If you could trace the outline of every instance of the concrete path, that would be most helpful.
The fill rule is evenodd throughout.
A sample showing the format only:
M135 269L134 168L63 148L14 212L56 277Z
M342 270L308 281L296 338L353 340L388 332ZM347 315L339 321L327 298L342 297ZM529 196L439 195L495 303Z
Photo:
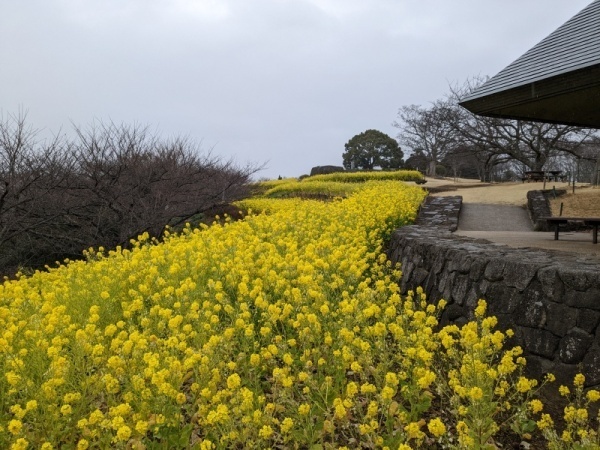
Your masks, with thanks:
M527 210L519 206L491 204L473 203L463 203L460 214L458 226L458 231L509 231L520 232L533 231L533 227L530 219Z
M468 203L463 202L459 218L458 228L455 234L480 239L484 239L500 245L505 245L516 248L537 248L549 250L572 252L595 258L600 257L600 244L593 245L591 231L561 232L558 241L554 241L554 232L535 232L526 209L516 206L492 204Z

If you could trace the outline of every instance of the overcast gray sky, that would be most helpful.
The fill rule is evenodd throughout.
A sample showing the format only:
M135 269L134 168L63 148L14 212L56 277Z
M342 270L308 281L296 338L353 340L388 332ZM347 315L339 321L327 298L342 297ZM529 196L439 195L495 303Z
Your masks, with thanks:
M587 0L15 0L0 0L0 111L4 116L26 110L29 124L48 132L69 131L72 122L84 127L97 120L150 125L163 136L187 135L225 158L233 157L240 162L268 163L260 177L299 176L317 165L341 165L344 145L355 134L374 128L396 137L397 131L392 124L401 105L429 103L447 94L449 84L460 83L474 75L494 75L591 2Z

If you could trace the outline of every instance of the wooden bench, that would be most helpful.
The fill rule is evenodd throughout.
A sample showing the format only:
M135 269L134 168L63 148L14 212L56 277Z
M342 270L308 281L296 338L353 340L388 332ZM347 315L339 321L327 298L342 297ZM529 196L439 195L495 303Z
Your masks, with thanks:
M578 217L569 217L559 216L557 217L545 217L541 219L545 220L550 225L554 225L555 235L554 239L558 241L559 235L559 227L561 224L565 224L569 222L581 222L588 226L592 226L593 234L593 244L597 244L598 240L598 227L600 224L600 217L590 217L586 218Z

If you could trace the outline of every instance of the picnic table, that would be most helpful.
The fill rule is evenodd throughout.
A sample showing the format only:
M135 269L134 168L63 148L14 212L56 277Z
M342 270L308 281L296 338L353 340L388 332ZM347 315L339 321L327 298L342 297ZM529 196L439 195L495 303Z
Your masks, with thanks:
M523 182L528 181L543 181L545 177L545 172L543 171L528 171L524 172L524 177L522 178Z
M566 175L564 175L563 176L562 171L558 170L559 171L550 171L546 173L548 174L547 177L548 179L552 179L557 182L560 180L560 181L564 181L566 179Z
M600 217L589 217L585 218L579 217L573 217L559 216L555 217L545 217L541 219L546 220L549 225L554 225L555 236L554 240L559 240L559 228L561 224L565 224L569 222L581 222L588 226L592 226L593 233L592 238L593 244L597 244L598 240L598 227L600 224Z
M553 180L555 181L564 180L565 176L561 174L563 172L559 170L557 171L524 171L524 177L522 177L522 182L529 181L538 181Z

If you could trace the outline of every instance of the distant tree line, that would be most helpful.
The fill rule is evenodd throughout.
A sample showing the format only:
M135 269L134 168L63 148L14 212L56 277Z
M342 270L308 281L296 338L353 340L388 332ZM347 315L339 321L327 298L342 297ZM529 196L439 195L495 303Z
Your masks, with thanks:
M410 157L405 161L406 166L424 171L429 176L437 175L478 177L484 182L493 178L518 177L526 170L567 170L574 178L582 173L581 167L585 167L597 179L587 181L597 181L600 141L596 130L564 125L476 116L458 105L459 101L484 82L484 78L471 78L461 86L451 87L449 94L427 106L415 105L402 106L398 113L398 119L393 125L399 129L398 141L410 150Z
M130 240L147 231L151 236L160 236L166 225L176 226L215 208L248 195L251 176L260 169L251 164L243 166L201 150L197 144L186 138L162 139L143 126L108 123L97 123L86 129L76 127L73 139L62 135L43 141L36 140L38 133L26 123L24 115L0 117L0 273L7 274L19 267L35 268L66 258L79 258L85 248L102 246L109 248L129 245Z

